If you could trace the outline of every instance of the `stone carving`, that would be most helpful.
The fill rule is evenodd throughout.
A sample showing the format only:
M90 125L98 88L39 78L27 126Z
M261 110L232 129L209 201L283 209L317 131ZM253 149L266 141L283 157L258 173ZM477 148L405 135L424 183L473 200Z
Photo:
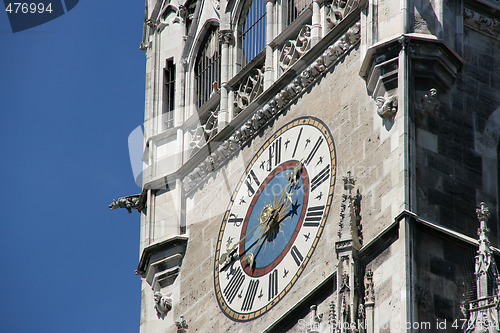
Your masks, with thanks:
M374 287L373 280L373 273L371 269L368 269L365 274L364 283L365 281L365 295L364 299L366 304L370 304L374 303L375 299Z
M323 314L318 314L317 311L317 305L312 305L310 308L311 312L310 313L311 322L315 323L319 323L322 322Z
M192 138L189 144L191 148L191 156L193 155L217 134L217 129L218 108L212 112L204 124L198 125L196 129L192 133Z
M380 96L376 98L377 109L377 113L381 118L385 119L389 119L393 117L397 112L398 104L397 96L395 95L391 95L393 96L384 97Z
M498 40L500 36L500 24L499 20L487 17L472 10L464 7L464 24L469 27L473 29L488 35Z
M487 226L487 222L490 216L489 208L482 201L480 207L476 211L480 225L478 231L478 238L479 244L476 258L474 275L476 279L476 299L468 301L464 300L461 305L461 310L467 320L467 327L464 331L468 333L479 332L492 332L489 328L498 327L498 310L500 302L500 277L492 252L487 234L489 230Z
M341 22L353 9L357 8L359 4L359 0L333 0L330 4L326 5L326 23L327 21L326 27L328 33L331 30Z
M159 292L155 292L154 295L154 299L155 305L154 307L157 313L158 318L159 318L163 319L166 315L172 308L172 299L169 297L164 296Z
M329 319L328 324L333 326L336 321L335 303L333 300L332 300L329 305Z
M360 209L361 211L361 201L362 197L358 190L355 196L351 193L354 188L355 180L350 171L348 171L347 176L343 177L345 193L342 196L340 215L338 236L340 240L336 244L336 248L339 248L352 245L354 243L357 248L361 246L363 242Z
M220 43L225 44L231 45L233 43L234 39L234 35L232 30L220 30L218 35L219 41Z
M437 117L437 111L439 110L440 104L438 100L438 92L436 88L431 88L428 92L424 92L417 93L416 107L416 111L421 115L429 114Z
M220 9L220 0L212 0L212 3L215 10L216 8L216 11L219 11Z
M242 81L239 86L234 92L234 114L236 115L242 110L248 106L254 99L256 97L262 93L263 89L264 82L264 78L263 69L259 68L253 68L250 72Z
M178 319L175 323L177 328L177 333L187 333L188 325L186 321L182 315L181 314L179 321Z
M145 208L146 198L146 192L142 192L144 193L123 197L122 197L116 200L114 198L113 201L108 207L111 209L124 208L130 213L132 212L132 209L136 209L140 212Z
M363 303L360 303L358 306L358 318L359 322L364 322L365 318L365 308Z
M282 70L285 71L289 68L305 53L311 48L311 25L304 25L299 32L296 40L290 40L284 44L281 51L279 60L279 64Z
M326 49L322 55L301 73L297 75L296 79L283 89L260 109L227 139L219 145L219 147L208 156L204 162L197 166L194 170L184 177L183 182L184 191L188 192L200 184L203 179L212 171L218 168L230 157L254 137L257 132L270 120L278 115L285 109L288 104L296 98L303 92L315 81L337 63L335 62L357 44L360 38L360 24L359 22L354 25L332 45Z

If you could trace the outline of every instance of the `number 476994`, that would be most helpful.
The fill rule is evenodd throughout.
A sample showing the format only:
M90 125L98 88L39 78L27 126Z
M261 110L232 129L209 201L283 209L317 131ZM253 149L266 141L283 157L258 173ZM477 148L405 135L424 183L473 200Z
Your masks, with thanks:
M52 13L52 7L50 2L47 6L43 3L22 3L18 2L16 3L8 3L7 8L6 6L6 11L10 14L14 13L15 14L34 14L38 13L41 14L45 12Z

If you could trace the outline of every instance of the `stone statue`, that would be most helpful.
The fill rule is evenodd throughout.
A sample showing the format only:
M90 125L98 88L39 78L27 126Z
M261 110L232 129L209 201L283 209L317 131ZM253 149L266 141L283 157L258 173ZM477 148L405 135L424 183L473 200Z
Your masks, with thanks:
M172 299L169 297L164 296L159 292L155 292L154 297L155 304L155 308L158 317L163 319L166 314L172 309Z
M113 201L109 206L110 209L125 208L130 214L132 211L132 209L137 209L140 213L145 207L145 192L143 192L143 193L120 198L116 200L113 200Z
M393 95L386 98L385 98L381 96L376 98L377 110L377 114L381 117L385 119L389 119L393 117L397 112L398 105L397 96Z

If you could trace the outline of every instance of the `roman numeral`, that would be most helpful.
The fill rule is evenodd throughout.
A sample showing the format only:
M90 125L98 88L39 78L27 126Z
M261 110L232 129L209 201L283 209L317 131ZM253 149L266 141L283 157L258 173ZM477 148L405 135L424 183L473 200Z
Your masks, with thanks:
M300 129L297 139L293 152L292 157L293 159L294 157L299 143L303 128L300 128Z
M307 165L310 163L320 146L323 141L323 137L320 136L314 146L312 150L308 156L304 163Z
M319 226L319 220L320 222L323 214L323 212L324 206L316 206L314 207L309 207L306 214L305 221L303 225L306 227L315 227Z
M297 265L297 266L301 266L300 265L303 260L303 256L302 255L295 245L291 248L291 254Z
M252 179L257 184L255 185L260 186L260 183L253 170L251 170L249 174L247 176L245 183L248 189L248 196L251 197L255 192L255 191L252 185Z
M278 270L276 269L271 273L269 275L269 284L268 297L268 301L271 301L276 295L278 291Z
M243 218L239 218L238 216L233 213L231 213L229 218L228 219L228 223L233 223L235 227L239 227L243 221Z
M231 278L229 284L225 287L223 292L227 299L229 303L230 304L234 299L239 289L243 283L245 278L240 267L238 267L238 268Z
M314 177L311 182L311 192L313 191L327 179L328 179L329 173L330 165L328 165Z
M251 280L245 296L241 310L243 311L247 311L252 309L254 300L255 299L259 283L259 280Z
M275 167L276 166L280 163L281 159L281 137L280 137L271 144L268 151L269 152L269 156L267 166L267 171L271 171L273 167ZM273 159L274 161L274 166L273 165Z

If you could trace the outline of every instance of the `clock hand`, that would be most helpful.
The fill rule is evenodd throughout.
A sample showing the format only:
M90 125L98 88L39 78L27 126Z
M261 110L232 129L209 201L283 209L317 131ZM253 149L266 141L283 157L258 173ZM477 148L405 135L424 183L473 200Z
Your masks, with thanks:
M275 222L277 222L277 217L279 216L280 212L285 205L287 201L292 202L292 198L295 193L291 190L298 185L298 181L297 177L302 167L302 163L303 159L302 158L295 166L291 172L287 173L288 182L281 194L279 198L273 213Z
M254 254L257 248L259 248L259 246L267 234L267 230L260 235L260 236L252 252L244 255L241 260L244 261L246 260L249 266L252 267L254 262Z
M226 252L221 255L219 265L221 266L229 264L230 261L232 257L232 253L239 245L241 243L257 229L258 227L263 225L262 216L268 207L268 205L267 204L264 208L263 212L261 214L261 218L260 223L259 223L253 228L242 238L235 244L231 247L230 248L231 243L229 242L226 249Z

